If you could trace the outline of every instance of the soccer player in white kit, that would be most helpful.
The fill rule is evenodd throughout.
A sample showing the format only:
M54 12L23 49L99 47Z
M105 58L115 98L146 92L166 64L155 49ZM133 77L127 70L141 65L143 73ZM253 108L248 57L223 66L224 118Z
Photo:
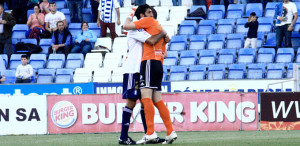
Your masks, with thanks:
M142 57L143 43L147 43L153 45L159 41L163 37L166 35L166 32L164 31L156 35L152 36L143 29L133 30L128 31L127 37L128 49L129 49L123 66L124 70L123 79L123 93L122 98L126 100L126 105L123 111L122 122L122 126L121 135L119 140L119 144L124 145L134 145L137 143L128 136L128 131L130 123L130 118L134 107L135 107L137 99L141 99L141 94L139 89L140 73L140 65ZM142 120L144 127L145 133L147 130L145 119L143 107L142 106L140 111ZM160 143L164 142L164 139L158 138L149 143ZM131 17L131 21L134 14L131 14L127 17ZM154 17L152 16L145 16L148 17Z

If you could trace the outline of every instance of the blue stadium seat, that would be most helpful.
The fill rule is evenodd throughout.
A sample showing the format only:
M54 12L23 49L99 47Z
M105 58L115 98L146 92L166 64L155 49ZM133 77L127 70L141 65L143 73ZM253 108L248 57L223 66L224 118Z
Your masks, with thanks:
M207 15L207 19L217 20L219 19L223 19L225 15L225 6L223 5L211 5L209 8Z
M240 49L238 54L238 58L237 63L243 63L245 64L254 63L254 62L256 55L256 50L252 48L243 48L245 49Z
M297 19L294 25L294 30L292 31L297 32L300 28L300 19Z
M292 46L294 49L298 49L300 46L300 34L297 32L292 32L291 38Z
M265 9L265 13L264 17L269 17L273 18L275 14L275 8L278 3L279 2L268 2Z
M206 35L194 35L190 36L189 46L189 50L202 50L206 48L207 39Z
M219 19L218 22L217 33L220 34L229 34L233 33L235 23L235 19Z
M275 49L273 48L260 48L258 51L257 59L257 63L272 63L274 62L275 54Z
M170 50L173 51L177 51L186 50L187 44L187 37L183 35L184 36L174 36L171 38L170 45Z
M69 9L61 9L60 11L64 14L66 19L67 23L71 23L70 13Z
M201 5L194 5L190 7L190 12L188 13L191 13L198 9L198 8L202 8L206 15L206 10L207 12L206 7L207 6ZM199 20L204 19L206 18L198 17L186 17L187 20L198 20L201 19Z
M72 35L72 36L74 39L78 31L81 31L81 23L70 23L69 26L69 30Z
M6 70L4 75L5 75L6 80L5 81L4 83L9 84L14 84L16 80L16 75L15 77L16 70L14 69L12 70Z
M26 30L27 32L29 28L28 27L26 24L16 24L13 28L12 39L18 39L20 41L21 39L25 39L26 37Z
M244 8L243 4L229 4L227 11L227 15L226 18L229 19L234 19L241 18L244 14Z
M66 68L75 70L77 68L81 68L83 67L84 57L82 53L72 53L68 54L66 62Z
M48 59L47 66L46 68L51 69L56 69L63 68L65 63L65 55L63 54L50 54Z
M237 19L236 29L236 33L240 33L244 35L248 35L247 34L249 28L245 28L244 25L247 23L248 19L246 18L239 18L241 19Z
M257 48L259 48L263 47L265 40L264 34L262 33L258 33L257 36Z
M225 47L225 34L211 34L208 38L208 48L206 49L221 49Z
M57 69L56 74L55 84L56 83L71 83L73 80L73 70L71 69Z
M37 40L35 39L22 39L21 42L34 44L37 45Z
M183 20L180 25L179 28L179 35L192 35L196 33L197 24L196 20Z
M276 33L268 33L267 36L266 45L265 43L264 47L269 47L273 48L276 47Z
M198 64L203 65L215 64L216 56L216 50L201 50L200 53L199 60Z
M56 6L58 10L60 10L66 8L66 2L63 0L53 0L56 2Z
M5 64L6 69L8 66L8 58L7 54L0 54L0 55L2 58Z
M30 15L34 13L34 10L32 9L28 10L27 11L27 19L28 19Z
M208 76L207 78L210 80L219 79L224 79L225 77L225 65L223 64L211 64L213 65L209 65L208 69L208 73L207 77Z
M55 75L55 69L41 69L38 71L37 82L38 83L53 83Z
M293 78L293 64L295 63L290 63L287 65L286 78ZM296 65L300 65L300 63L296 63ZM299 74L298 76L300 77L300 73ZM300 68L299 71L300 72Z
M173 81L186 80L187 67L185 66L171 66L170 71L170 81Z
M263 7L262 3L248 3L246 7L246 12L245 16L248 17L250 16L250 13L255 12L257 17L262 17L263 11Z
M163 77L162 81L167 81L168 78L167 77L168 73L168 69L164 66L163 67Z
M46 55L44 54L31 54L29 63L33 68L34 69L38 70L44 68L45 68L46 60Z
M259 17L258 20L259 24L258 31L259 32L266 34L273 31L273 18L265 17L266 18L262 17Z
M51 40L53 39L40 39L40 41L39 45L42 49L43 50L39 53L48 54L48 49L51 45Z
M247 78L250 79L260 79L264 78L265 74L265 64L248 64L247 67L248 65Z
M228 79L243 79L245 78L246 66L245 64L230 64L228 67Z
M204 80L206 75L206 65L191 65L189 68L189 73L188 80Z
M164 59L163 65L168 69L171 67L169 66L177 65L178 63L178 51L168 51L167 54L167 58Z
M181 51L180 54L180 64L178 65L186 65L184 66L194 65L196 64L198 51L196 50L184 50L186 51Z
M275 62L278 63L290 63L294 61L294 49L292 48L278 48Z
M267 65L267 69L266 78L269 79L279 79L284 78L285 69L285 65L282 63L271 63Z
M21 64L21 56L25 54L12 54L10 58L9 65L9 69L12 69L10 70L14 69L18 68L16 67Z
M213 34L215 33L215 29L216 21L214 20L201 20L199 23L197 31L198 36L199 35L203 35L201 34L206 35Z
M92 22L93 18L91 9L89 8L84 8L83 10L82 8L82 13L83 21L88 22L88 23Z
M235 63L236 55L236 49L222 49L219 51L218 60L218 64L230 64Z
M300 63L300 48L298 48L295 60L296 63ZM3 59L4 59L4 58L3 57Z
M243 48L244 44L244 36L241 34L228 34L227 37L227 43L226 48L234 49L238 49Z
M88 23L89 27L89 30L92 30L95 34L97 37L98 38L102 37L101 36L101 30L97 25L97 23Z

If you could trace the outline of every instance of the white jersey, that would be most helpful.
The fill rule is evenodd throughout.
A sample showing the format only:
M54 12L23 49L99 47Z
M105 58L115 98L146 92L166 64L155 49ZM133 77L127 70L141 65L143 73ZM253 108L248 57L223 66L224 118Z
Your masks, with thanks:
M127 73L139 73L140 71L140 66L142 57L143 45L147 39L151 37L152 36L143 29L138 29L140 30L132 30L128 31L127 37L128 49L129 50L126 57L123 68L124 68L124 74Z
M279 24L276 24L276 26L282 26L287 24L291 24L293 20L294 13L298 12L297 11L297 8L295 4L296 3L291 2L287 3L289 4L283 3L283 10L282 17L283 17L287 18Z

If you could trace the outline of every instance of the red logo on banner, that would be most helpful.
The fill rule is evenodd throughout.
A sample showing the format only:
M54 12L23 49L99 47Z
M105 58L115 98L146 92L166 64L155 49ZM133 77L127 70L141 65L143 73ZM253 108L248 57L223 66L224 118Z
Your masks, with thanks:
M67 101L61 101L57 103L53 106L51 113L51 117L54 124L59 127L63 128L67 128L73 125L75 122L77 118L77 112L75 106L71 103Z
M206 131L229 130L258 130L257 93L249 93L243 94L231 92L221 93L223 92L217 92L215 93L187 93L167 94L163 94L163 99L169 109L171 120L176 131ZM68 101L74 105L78 112L77 120L72 127L64 128L57 127L53 122L49 122L48 128L50 133L87 133L110 132L120 132L121 128L122 116L123 109L125 105L125 100L122 99L121 94L109 94L105 95L70 95L48 96L48 106L50 110L56 103L63 101ZM135 131L142 132L144 129L139 115L140 105L139 102L134 109L131 123L136 116L137 118L134 125L130 124L130 131ZM165 127L157 109L156 108L155 121L155 131L165 131ZM51 111L48 111L48 120L51 120Z

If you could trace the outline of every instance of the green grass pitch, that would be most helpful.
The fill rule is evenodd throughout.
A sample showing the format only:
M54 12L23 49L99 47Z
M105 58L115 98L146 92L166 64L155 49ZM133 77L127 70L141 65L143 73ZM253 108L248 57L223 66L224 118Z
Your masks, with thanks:
M238 146L251 145L264 145L268 146L279 145L285 145L283 146L291 145L300 146L300 131L224 131L208 132L204 131L202 132L177 132L178 138L172 145L181 145L188 146L193 145L197 146L202 145L220 146L226 145L230 146L234 145ZM118 145L118 140L120 133L101 133L97 134L74 134L52 135L37 135L5 136L0 136L0 145L26 145L31 146L35 145L39 146L43 146L47 145L52 146L72 146L76 145L81 146L98 145L96 146L102 145L100 146ZM130 133L129 135L135 140L141 139L144 133ZM165 137L166 132L161 132L157 134L161 137Z

